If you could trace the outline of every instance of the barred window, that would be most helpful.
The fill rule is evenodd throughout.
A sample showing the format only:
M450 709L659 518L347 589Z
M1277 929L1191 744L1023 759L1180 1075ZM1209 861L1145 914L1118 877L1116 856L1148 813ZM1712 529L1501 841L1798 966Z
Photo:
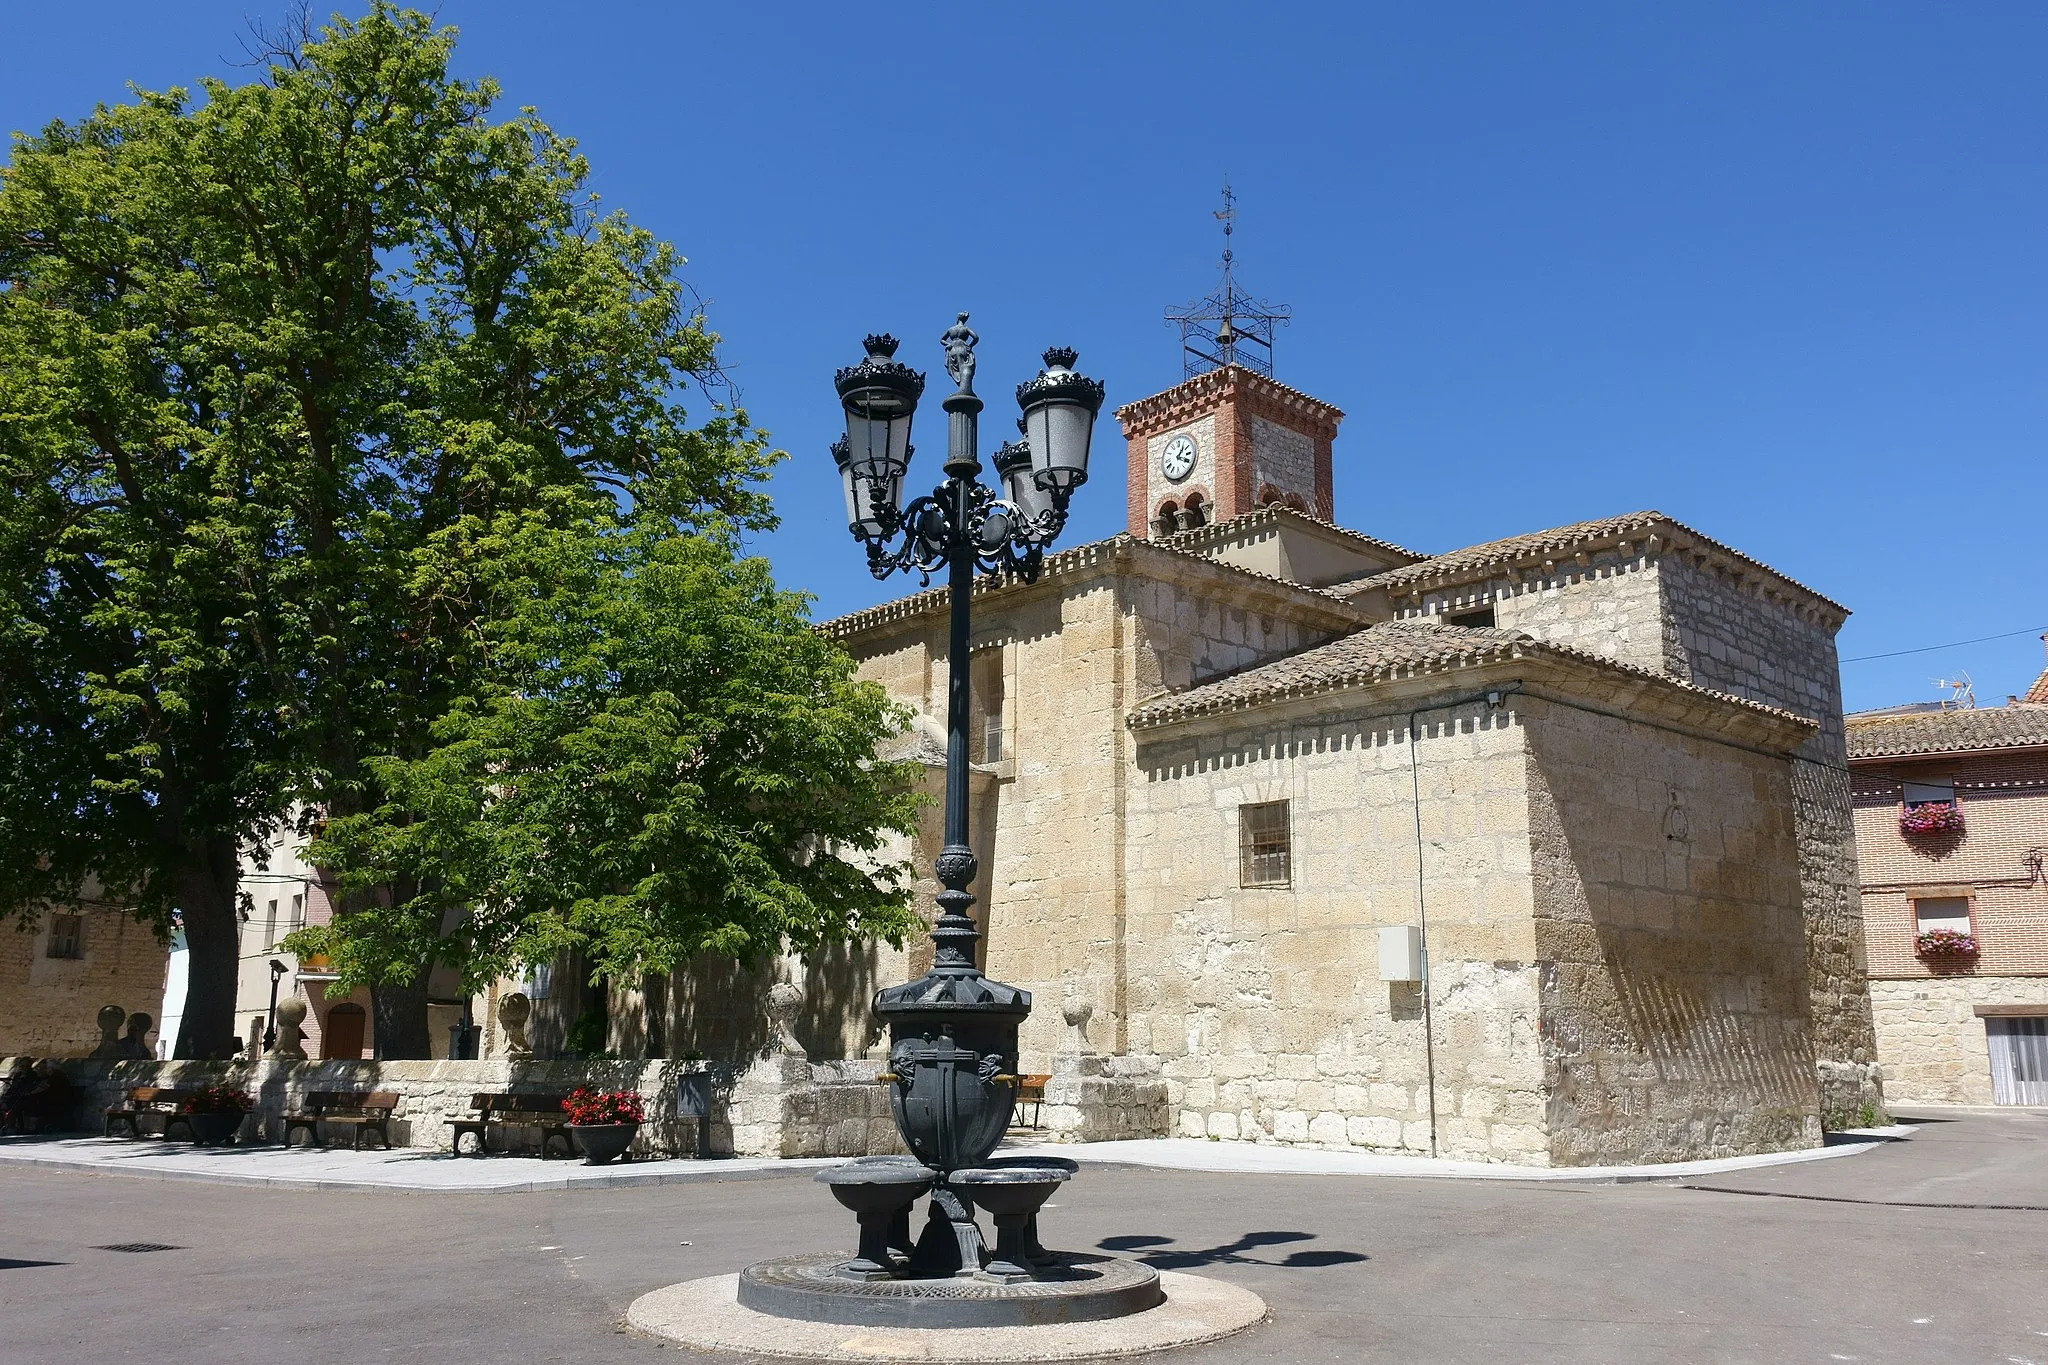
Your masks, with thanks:
M1290 884L1290 846L1289 802L1279 801L1240 805L1240 859L1241 885L1247 887L1286 886Z
M79 959L83 957L84 922L83 916L75 914L57 914L52 916L50 934L45 956L55 959Z
M973 730L978 749L975 761L992 764L1005 758L1004 729L1006 699L1003 650L997 647L976 654L971 661L971 707L974 715Z

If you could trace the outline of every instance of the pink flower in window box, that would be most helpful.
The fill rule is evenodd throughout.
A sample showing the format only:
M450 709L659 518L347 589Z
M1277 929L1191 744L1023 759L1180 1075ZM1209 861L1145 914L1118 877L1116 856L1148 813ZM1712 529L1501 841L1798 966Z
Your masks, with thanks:
M1901 832L1907 835L1961 832L1965 826L1958 804L1950 802L1927 802L1908 808L1899 819Z
M1976 957L1980 951L1979 943L1972 935L1953 929L1935 929L1922 932L1916 937L1916 950L1922 957L1951 959Z

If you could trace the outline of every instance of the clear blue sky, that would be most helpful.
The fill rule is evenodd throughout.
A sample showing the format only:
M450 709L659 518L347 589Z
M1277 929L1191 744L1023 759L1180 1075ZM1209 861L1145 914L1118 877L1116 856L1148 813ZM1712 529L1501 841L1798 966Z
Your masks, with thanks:
M583 141L604 199L683 248L753 417L793 453L772 484L785 527L763 543L784 582L816 594L821 617L905 591L869 580L844 527L826 448L839 422L829 377L870 329L894 330L915 362L938 370L937 336L957 309L972 310L988 394L1030 375L1041 347L1064 341L1123 403L1178 380L1178 348L1160 313L1213 287L1220 244L1211 212L1226 171L1239 191L1241 277L1256 293L1294 306L1275 374L1348 412L1337 446L1337 511L1343 523L1425 552L1653 505L1851 606L1845 658L2048 626L2048 461L2048 78L2048 6L1911 4L1011 5L551 4L445 0L438 16L462 30L457 62ZM0 128L20 129L209 72L230 75L245 14L266 15L262 0L96 3L8 6L0 62ZM2043 666L2040 642L2020 637L1844 667L1851 708L1933 697L1930 679L1968 670L1986 703L2022 688ZM1124 520L1121 442L1106 414L1072 538L1111 534Z

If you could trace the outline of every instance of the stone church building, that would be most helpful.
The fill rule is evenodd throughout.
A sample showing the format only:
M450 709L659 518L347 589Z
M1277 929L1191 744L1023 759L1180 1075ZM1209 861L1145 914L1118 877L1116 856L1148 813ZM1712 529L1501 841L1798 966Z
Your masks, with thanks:
M1847 612L1824 596L1656 511L1609 517L1427 557L1331 523L1337 408L1232 364L1120 409L1130 486L1126 533L1049 556L1035 585L986 578L975 586L975 836L986 970L1037 995L1020 1065L1045 1073L1062 1045L1061 1001L1092 1006L1092 1040L1122 1074L1164 1078L1167 1132L1559 1165L1687 1159L1815 1145L1822 1129L1879 1108L1834 638ZM871 677L934 724L945 712L946 593L933 589L826 623ZM871 1038L866 992L923 969L917 947L811 966L813 1047L858 1056Z

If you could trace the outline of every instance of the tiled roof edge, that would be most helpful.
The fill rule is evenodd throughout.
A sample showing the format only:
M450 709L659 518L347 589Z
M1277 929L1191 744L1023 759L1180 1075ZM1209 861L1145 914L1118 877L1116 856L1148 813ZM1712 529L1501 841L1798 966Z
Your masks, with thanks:
M1419 584L1426 588L1488 577L1508 567L1516 567L1603 543L1630 539L1645 532L1668 531L1683 535L1714 555L1775 580L1846 620L1850 609L1768 565L1661 512L1652 509L1510 537L1466 547L1347 584L1356 593L1376 588L1405 589ZM1479 558L1461 566L1432 571L1432 565L1458 554L1485 549L1491 545L1509 546L1516 542L1534 542L1522 550L1503 549L1498 555ZM1597 525L1600 529L1577 529Z
M1038 583L1111 561L1155 552L1227 576L1248 579L1330 609L1333 614L1363 625L1367 619L1346 595L1239 566L1177 547L1122 534L1055 553L1043 560ZM818 623L814 629L839 640L881 625L931 614L945 608L949 590L940 586ZM977 575L973 589L975 597L1028 584L1007 575Z
M1219 687L1227 678L1208 681L1180 693L1158 698L1133 708L1125 722L1133 731L1153 729L1228 711L1252 710L1278 702L1334 693L1404 678L1414 678L1524 658L1553 659L1584 668L1613 672L1704 700L1727 704L1758 716L1796 725L1809 731L1818 729L1819 721L1790 711L1674 678L1592 652L1529 638L1477 648L1416 663L1363 666L1331 678L1283 684L1252 692L1201 697L1203 690ZM1290 660L1337 642L1328 642L1286 657ZM1249 673L1287 660L1282 658L1243 671Z
M1239 532L1291 518L1359 543L1376 551L1405 557L1412 562L1424 561L1426 556L1389 542L1383 541L1280 503L1274 503L1228 519L1154 539L1151 543L1172 548L1206 547L1230 538L1226 532Z

